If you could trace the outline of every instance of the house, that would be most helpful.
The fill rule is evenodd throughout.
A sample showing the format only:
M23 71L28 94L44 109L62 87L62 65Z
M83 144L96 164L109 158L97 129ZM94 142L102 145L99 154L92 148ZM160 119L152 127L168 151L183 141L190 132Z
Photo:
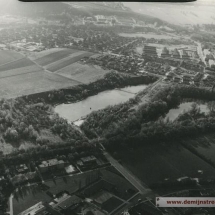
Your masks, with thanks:
M190 84L190 83L192 80L191 76L185 75L183 75L183 83L186 84Z
M86 156L88 157L84 157L77 161L77 163L78 167L82 168L86 168L97 165L97 158L94 156Z
M42 214L44 215L48 214L48 213L45 207L42 202L40 202L36 204L22 212L17 215L38 215Z
M64 162L63 160L51 159L52 160L43 161L39 166L40 171L42 172L46 172L50 170L57 169L63 169L64 167Z
M20 165L16 167L16 171L19 173L26 173L28 170L28 166L27 168L26 164L20 164Z
M54 199L54 201L48 204L54 209L60 212L69 208L76 206L83 201L82 200L82 199L75 195L71 196L69 195L66 195L62 196L62 198Z
M176 83L180 83L182 81L180 77L174 77L173 81Z

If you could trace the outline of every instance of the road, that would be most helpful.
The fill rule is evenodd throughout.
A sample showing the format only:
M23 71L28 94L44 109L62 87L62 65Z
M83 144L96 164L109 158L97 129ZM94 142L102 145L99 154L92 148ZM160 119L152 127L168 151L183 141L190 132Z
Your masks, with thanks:
M13 195L12 193L9 199L9 212L7 212L11 215L13 215Z
M107 159L112 165L113 166L130 182L136 189L138 189L141 194L144 195L148 194L152 192L152 190L147 187L148 186L142 184L136 176L135 176L129 171L124 167L108 153L109 152L104 151L104 155Z

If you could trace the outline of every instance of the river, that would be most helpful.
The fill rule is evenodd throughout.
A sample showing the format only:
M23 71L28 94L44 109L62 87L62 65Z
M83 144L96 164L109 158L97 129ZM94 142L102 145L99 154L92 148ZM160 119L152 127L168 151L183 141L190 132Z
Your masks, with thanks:
M131 86L123 88L105 91L97 94L98 95L91 96L81 101L75 103L67 104L61 104L56 106L55 108L55 112L59 114L59 116L68 120L68 122L73 122L78 126L80 126L83 122L82 118L89 114L93 111L97 111L98 110L103 109L110 105L115 105L128 101L129 99L134 97L138 92L143 90L147 88L149 85L139 85L137 86Z

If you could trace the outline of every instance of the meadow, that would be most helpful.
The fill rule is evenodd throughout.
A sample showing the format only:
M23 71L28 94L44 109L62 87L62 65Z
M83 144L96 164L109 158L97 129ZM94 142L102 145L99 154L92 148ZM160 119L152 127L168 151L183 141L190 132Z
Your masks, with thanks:
M14 51L0 51L0 98L13 98L21 96L26 95L52 90L70 87L80 84L79 81L65 75L55 74L54 72L62 69L68 66L70 66L84 57L93 55L95 53L86 52L73 49L53 49L49 50L46 50L39 53L32 53L28 58ZM93 74L93 77L97 75L99 74ZM101 77L103 77L102 74L101 72ZM79 73L83 73L82 71Z
M43 71L38 71L34 72L30 72L23 74L15 75L2 78L0 78L0 98L13 98L21 96L26 95L42 92L67 87L78 85L79 83L73 80L68 79L63 77L56 74L51 74L47 72Z
M54 62L62 59L68 56L73 53L76 53L77 51L78 50L68 49L65 49L52 53L45 55L44 56L39 58L35 60L35 62L42 66L44 66Z
M164 144L154 145L145 145L137 150L132 151L124 150L118 154L117 158L119 158L124 166L126 166L134 174L141 180L149 186L155 183L161 182L167 180L175 180L181 177L185 177L186 176L194 178L199 178L197 177L206 178L215 178L215 169L210 165L191 152L180 145L173 144L170 147ZM202 170L203 174L199 174L198 170Z
M93 82L104 77L104 75L108 73L110 71L106 70L105 70L97 66L92 65L82 64L77 62L63 68L56 72L58 74L64 77L71 78L78 81L86 84L92 82Z
M13 61L23 58L24 57L20 54L14 51L0 50L0 65L6 64Z
M78 52L76 53L75 53L71 55L66 58L59 61L57 61L53 64L47 66L47 70L52 71L50 72L55 72L68 66L80 60L85 57L89 57L93 55L93 53L87 52Z

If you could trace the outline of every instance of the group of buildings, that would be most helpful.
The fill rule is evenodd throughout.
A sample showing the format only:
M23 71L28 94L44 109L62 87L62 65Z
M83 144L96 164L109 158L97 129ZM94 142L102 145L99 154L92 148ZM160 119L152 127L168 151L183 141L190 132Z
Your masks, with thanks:
M73 214L94 215L98 214L102 215L115 214L120 214L125 211L133 204L137 202L137 198L139 194L138 190L112 167L104 169L90 173L82 173L80 179L82 183L79 182L75 183L74 180L80 180L68 177L64 180L61 178L56 179L54 183L46 182L41 186L46 187L46 195L50 196L52 200L46 201L41 200L34 205L30 204L30 208L24 208L26 209L17 215L66 215ZM89 182L88 178L91 178L90 182Z
M113 16L95 15L97 16L91 17L87 17L83 18L83 24L92 24L100 26L111 26L115 25L122 26L135 26L136 22L134 19L130 18L124 18Z
M165 47L162 50L160 57L163 58L171 58L184 60L197 59L199 58L197 51L183 49L179 49L181 50L175 48L175 49L170 51L170 50ZM154 46L144 45L143 50L143 56L147 56L158 57L158 55L157 48Z
M201 78L202 80L203 74L203 73L198 72L194 75L192 75L184 73L180 75L176 74L176 72L172 71L167 73L166 72L165 80L168 81L172 81L176 83L182 83L187 85L192 84L199 85L200 83Z

